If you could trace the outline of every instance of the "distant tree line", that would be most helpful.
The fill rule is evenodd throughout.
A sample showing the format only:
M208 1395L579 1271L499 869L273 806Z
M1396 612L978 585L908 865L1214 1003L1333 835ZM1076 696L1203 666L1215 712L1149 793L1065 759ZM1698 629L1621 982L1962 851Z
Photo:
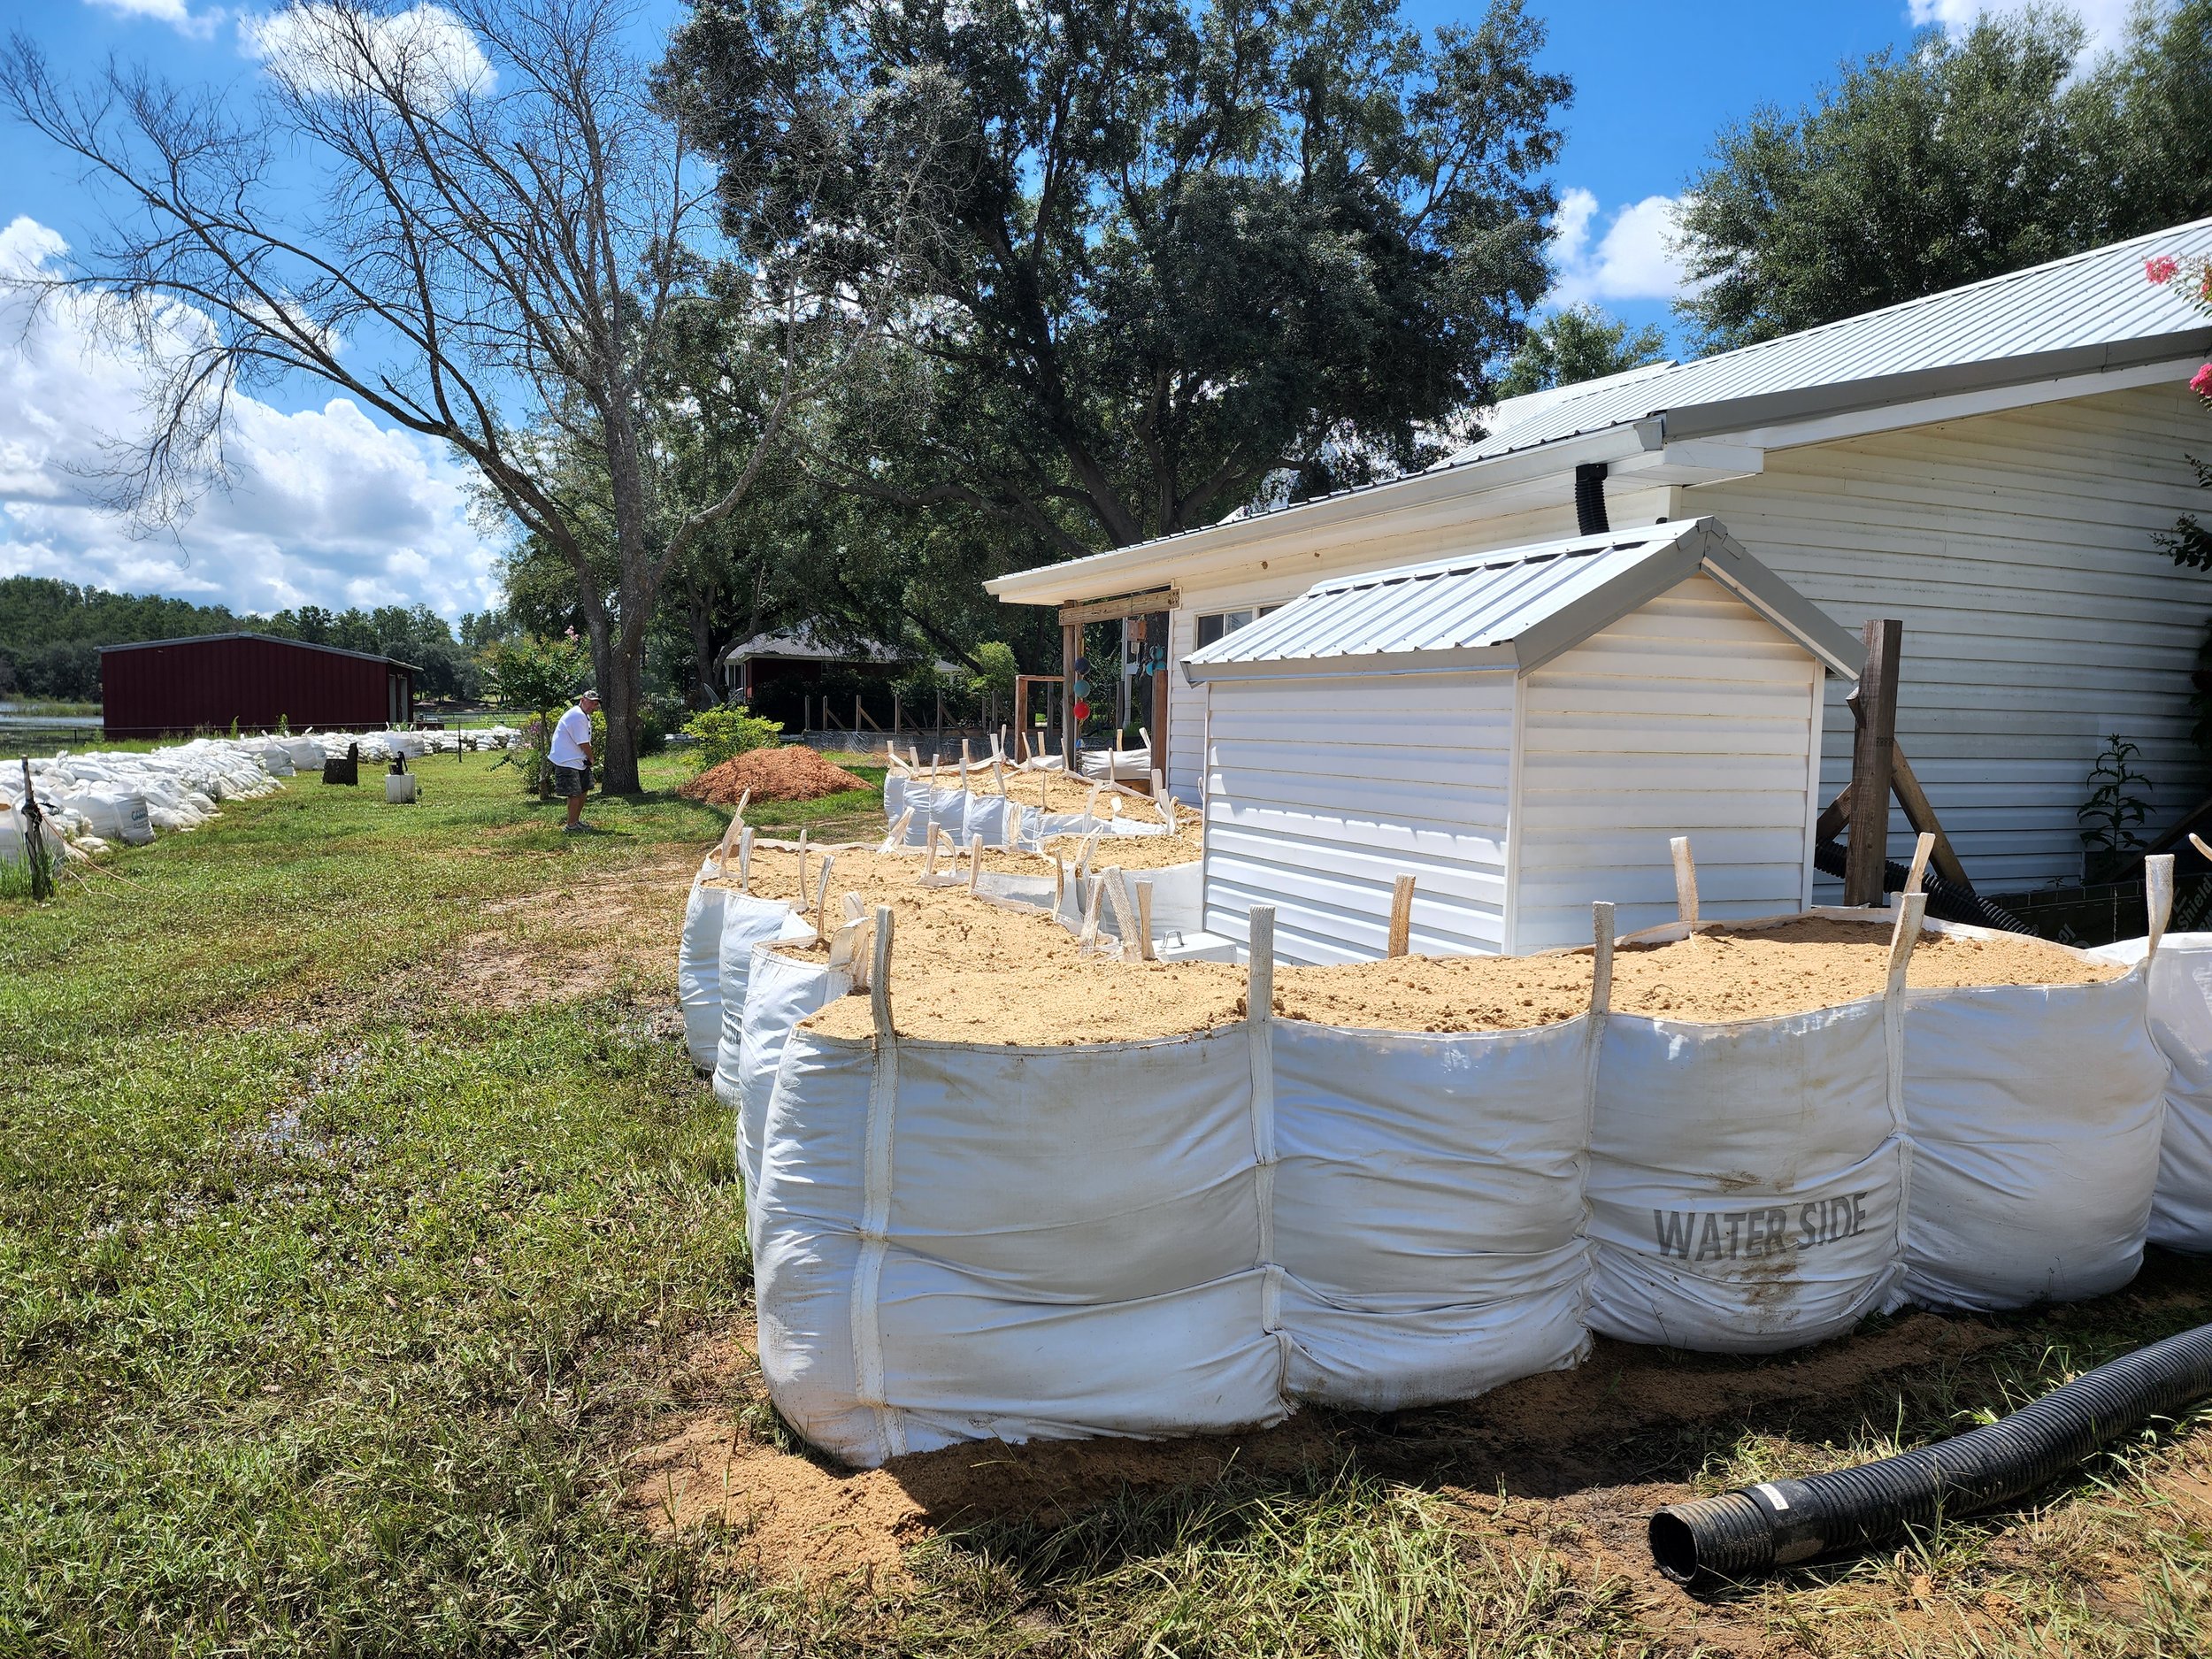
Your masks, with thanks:
M419 698L474 698L485 689L478 657L486 647L512 632L513 625L501 610L464 615L458 632L425 605L334 611L311 604L263 616L165 596L118 594L51 579L18 576L0 580L0 695L84 703L100 699L100 646L247 631L384 656L414 665Z

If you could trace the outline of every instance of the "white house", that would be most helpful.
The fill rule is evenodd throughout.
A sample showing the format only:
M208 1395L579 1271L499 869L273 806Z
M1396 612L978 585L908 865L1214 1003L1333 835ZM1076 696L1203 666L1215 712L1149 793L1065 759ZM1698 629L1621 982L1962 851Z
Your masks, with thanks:
M1308 964L1383 956L1396 878L1415 878L1411 948L1432 954L1519 952L1587 941L1593 897L1614 901L1624 932L1675 918L1671 835L1693 835L1703 917L1730 920L1800 910L1811 896L1824 676L1856 676L1860 642L1737 546L1716 520L1697 518L1325 580L1269 617L1194 652L1185 669L1203 695L1208 749L1205 929L1243 944L1252 904L1275 904L1277 951Z
M2212 609L2212 577L2176 569L2153 542L2182 513L2210 508L2184 457L2212 455L2212 419L2185 384L2212 349L2212 326L2183 295L2145 280L2146 257L2212 255L2210 219L1703 360L1650 367L1501 404L1484 441L1422 474L994 580L1000 598L1083 615L1169 613L1168 780L1193 803L1202 792L1203 693L1179 668L1202 641L1232 633L1326 579L1556 540L1581 530L1717 517L1751 556L1854 634L1869 617L1897 616L1905 625L1898 737L1978 887L2003 893L2079 874L2084 780L2108 733L2141 744L2156 825L2197 802L2207 784L2188 736L2190 673ZM1822 792L1832 795L1847 778L1851 719L1832 685L1824 725Z

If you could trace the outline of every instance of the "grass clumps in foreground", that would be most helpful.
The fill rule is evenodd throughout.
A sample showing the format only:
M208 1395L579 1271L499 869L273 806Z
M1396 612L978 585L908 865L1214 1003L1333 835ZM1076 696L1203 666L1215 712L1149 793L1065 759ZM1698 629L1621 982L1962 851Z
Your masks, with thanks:
M123 855L49 907L0 906L0 1654L1115 1655L2199 1654L2212 1648L2212 1440L2194 1427L2143 1440L2032 1508L1700 1603L1655 1580L1640 1538L1651 1506L1693 1489L1839 1464L1966 1428L2128 1347L2212 1317L2212 1267L2157 1257L2139 1287L2098 1303L1993 1322L1901 1321L1809 1355L1753 1363L1601 1346L1589 1366L1470 1403L1377 1420L1313 1413L1239 1444L1223 1472L1163 1486L1023 1487L1024 1450L976 1449L1008 1470L1006 1513L929 1512L900 1574L793 1583L751 1547L747 1521L656 1534L620 1502L628 1453L702 1414L772 1455L773 1422L700 1360L749 1316L749 1267L726 1113L687 1070L671 1002L684 886L727 815L675 797L676 764L654 762L647 795L589 804L603 835L572 838L488 756L426 759L419 808L304 779L199 831ZM880 826L872 794L753 810L756 826L833 838Z

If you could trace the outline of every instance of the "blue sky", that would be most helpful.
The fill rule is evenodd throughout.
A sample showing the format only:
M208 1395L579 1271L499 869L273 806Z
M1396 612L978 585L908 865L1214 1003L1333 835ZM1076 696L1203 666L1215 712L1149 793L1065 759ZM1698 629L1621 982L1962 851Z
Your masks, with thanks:
M269 389L241 409L236 487L208 496L188 522L157 536L139 536L97 504L85 475L103 439L128 434L137 411L135 369L60 326L22 338L10 326L0 336L0 574L36 573L130 591L163 591L262 611L308 602L330 605L426 603L451 617L494 602L495 541L470 522L465 473L444 454L375 423L313 383ZM1551 30L1545 61L1577 83L1555 181L1563 197L1558 299L1586 298L1628 319L1670 326L1677 276L1663 243L1668 211L1718 128L1768 102L1794 107L1848 60L1910 39L1917 26L1961 27L1982 8L1979 0L1839 0L1778 7L1768 0L1531 0ZM249 93L258 68L250 50L252 25L269 7L178 0L19 0L13 17L65 71L94 72L108 55L150 60L174 81L212 81ZM77 177L24 128L0 125L0 270L26 260L57 260L92 224ZM1429 27L1471 12L1437 0L1408 0L1407 17ZM2109 32L2125 14L2126 0L2095 0L2082 8L2093 27ZM679 14L672 0L646 0L645 23Z

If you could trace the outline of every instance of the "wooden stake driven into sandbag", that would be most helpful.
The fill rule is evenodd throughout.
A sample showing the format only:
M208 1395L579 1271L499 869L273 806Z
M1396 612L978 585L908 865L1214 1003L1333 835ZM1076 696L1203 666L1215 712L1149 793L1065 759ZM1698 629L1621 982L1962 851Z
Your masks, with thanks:
M1902 993L1909 961L1924 926L1927 895L1916 891L1901 896L1897 920L1893 926L1888 964L1887 989L1893 996Z
M1922 893L1924 876L1933 849L1935 839L1932 834L1924 833L1918 835L1903 891L1906 895Z
M972 895L977 891L978 882L983 862L983 840L979 833L972 837L970 849L970 866L968 874L967 891Z
M1248 914L1248 968L1247 1009L1248 1020L1269 1019L1273 1014L1274 963L1273 935L1276 910L1272 905L1254 905Z
M802 825L797 845L796 891L800 906L804 907L807 885L808 836L807 826Z
M824 854L815 905L816 940L818 943L825 942L828 936L826 926L826 899L834 862L834 855ZM804 902L804 894L802 888L801 898Z
M1146 962L1155 960L1152 924L1152 896L1153 884L1150 879L1140 879L1133 883L1137 913L1140 957Z
M749 866L753 856L755 835L751 826L746 826L741 836L739 845L740 882L741 890L749 892Z
M895 1034L889 984L895 915L889 905L879 905L874 912L874 933L869 975L869 989L873 1032L879 1041L888 1041Z
M1699 903L1694 864L1690 839L1686 836L1671 838L1670 846L1673 864L1679 919L1689 933L1694 933L1699 924Z
M1409 874L1400 874L1395 878L1390 917L1386 955L1393 959L1409 955L1410 914L1416 887L1416 878Z
M1613 973L1616 930L1616 909L1613 903L1601 901L1593 903L1594 970L1590 1008L1593 1014L1604 1014L1609 1010Z

